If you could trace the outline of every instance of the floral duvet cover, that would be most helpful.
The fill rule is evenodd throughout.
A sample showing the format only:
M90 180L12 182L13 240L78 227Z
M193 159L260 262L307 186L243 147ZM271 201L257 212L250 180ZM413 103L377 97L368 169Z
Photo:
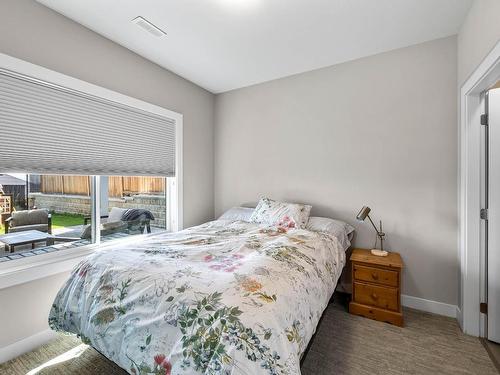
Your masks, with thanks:
M288 229L244 222L215 221L174 233L165 233L136 237L103 247L80 263L57 295L48 320L53 329L76 334L108 358L132 374L300 374L300 359L334 290L345 261L345 253L334 236L302 229Z

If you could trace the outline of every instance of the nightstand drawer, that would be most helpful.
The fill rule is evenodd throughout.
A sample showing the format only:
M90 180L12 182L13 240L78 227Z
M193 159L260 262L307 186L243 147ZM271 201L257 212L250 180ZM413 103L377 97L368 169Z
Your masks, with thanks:
M399 326L403 326L403 316L400 312L396 312L392 311L364 305L353 302L351 302L349 308L350 313L366 317L372 319L385 322Z
M377 268L362 266L357 264L353 266L354 268L354 276L355 280L359 280L378 283L395 287L399 286L398 272Z
M372 306L378 307L395 311L399 311L398 298L398 289L396 288L379 286L362 283L354 282L354 302Z

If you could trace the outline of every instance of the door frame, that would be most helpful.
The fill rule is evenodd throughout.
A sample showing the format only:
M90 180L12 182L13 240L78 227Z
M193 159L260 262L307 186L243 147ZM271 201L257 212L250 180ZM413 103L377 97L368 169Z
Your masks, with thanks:
M481 201L481 143L481 133L480 116L484 111L480 98L480 94L495 84L500 78L500 40L496 45L461 87L459 95L460 113L459 136L459 159L460 163L459 176L459 244L460 274L460 292L458 320L464 332L471 335L484 337L486 334L484 320L479 310L479 305L484 294L486 282L484 268L484 252L481 246L481 221L480 217Z

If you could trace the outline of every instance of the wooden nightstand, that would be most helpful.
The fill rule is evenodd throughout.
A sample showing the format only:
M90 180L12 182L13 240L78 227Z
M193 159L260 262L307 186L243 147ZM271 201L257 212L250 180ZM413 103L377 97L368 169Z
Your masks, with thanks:
M352 280L353 284L352 293L352 300L349 305L349 312L358 315L373 319L390 323L399 326L403 326L403 317L401 303L401 281L403 264L400 254L391 251L387 257L380 257L372 255L368 249L354 249L350 259L352 263Z

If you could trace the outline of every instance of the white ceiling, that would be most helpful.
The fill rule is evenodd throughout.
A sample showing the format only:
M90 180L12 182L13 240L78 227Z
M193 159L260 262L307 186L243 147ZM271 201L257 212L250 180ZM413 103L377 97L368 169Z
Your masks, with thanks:
M175 73L213 92L218 93L391 50L451 35L456 34L473 0L140 0L37 0L45 5ZM141 15L165 31L167 36L159 38L153 36L130 21Z

